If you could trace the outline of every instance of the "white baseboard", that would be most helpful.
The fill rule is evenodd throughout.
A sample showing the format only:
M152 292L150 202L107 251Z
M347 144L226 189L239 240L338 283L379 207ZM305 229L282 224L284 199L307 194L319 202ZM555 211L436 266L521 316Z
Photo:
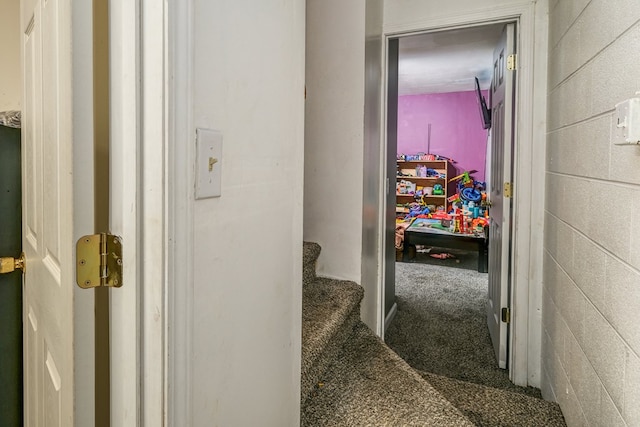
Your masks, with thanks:
M390 324L393 320L394 319L396 314L397 314L397 303L394 303L390 310L385 319L384 327L385 333L388 328Z

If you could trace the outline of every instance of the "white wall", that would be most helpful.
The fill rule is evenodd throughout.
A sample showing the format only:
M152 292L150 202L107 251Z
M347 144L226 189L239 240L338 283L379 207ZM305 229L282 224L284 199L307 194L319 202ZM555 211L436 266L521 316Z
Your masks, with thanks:
M193 0L194 50L192 95L194 126L223 131L222 198L195 201L193 206L194 236L194 270L192 322L192 361L191 414L194 426L299 426L301 319L302 243L305 8L304 0Z
M377 330L378 315L377 310L378 295L377 280L379 272L379 224L380 182L363 182L364 166L378 165L380 161L380 119L382 14L383 10L382 0L371 1L307 0L306 104L305 125L305 173L304 240L318 242L323 248L316 268L320 275L356 281L364 287L365 295L361 307L361 317L372 329Z
M360 283L361 273L363 174L364 108L365 0L344 2L340 0L307 0L306 106L305 133L305 165L304 240L318 242L322 248L316 271L321 275L351 280Z
M613 108L616 103L633 96L640 88L640 62L634 53L640 51L640 4L635 0L617 1L615 7L607 0L553 0L550 13L547 166L546 182L547 186L543 304L543 395L559 401L569 425L640 426L640 329L637 322L640 309L640 227L638 222L640 206L640 147L612 145L609 139L615 122Z
M21 92L22 86L21 82L20 29L20 2L17 0L0 0L0 37L2 48L0 54L0 111L17 110L21 109Z

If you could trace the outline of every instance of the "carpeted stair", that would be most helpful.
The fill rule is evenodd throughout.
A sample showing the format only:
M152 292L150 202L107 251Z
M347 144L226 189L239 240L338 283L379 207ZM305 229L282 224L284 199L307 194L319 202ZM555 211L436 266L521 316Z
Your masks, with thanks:
M363 288L352 282L316 277L316 263L320 253L320 246L314 243L304 243L303 260L302 374L301 381L301 426L484 426L488 427L517 426L527 427L542 426L565 426L559 407L555 404L522 394L469 383L414 370L360 321L360 302L363 296Z
M423 378L435 388L459 410L478 426L491 427L511 426L526 427L562 427L566 426L561 410L557 404L524 394L463 381L424 372L420 372Z
M302 406L301 417L301 425L310 427L323 426L329 427L344 426L352 427L369 426L428 426L441 427L474 426L471 422L433 387L423 379L388 347L362 322L358 322L342 350L332 362L319 383Z
M352 331L354 326L359 319L359 312L360 302L363 297L363 288L352 282L335 280L317 277L315 269L317 259L320 253L320 245L313 243L304 243L303 250L303 279L302 352L301 401L303 402L317 383Z
M352 332L354 326L359 319L359 305L363 295L363 289L354 283L318 278L314 282L303 288L303 299L302 358L301 400L304 400L315 386Z
M369 328L360 321L360 302L363 296L363 288L352 282L316 277L315 267L320 251L319 245L312 243L303 243L303 311L302 328L301 425L306 426L363 426L367 425L440 426L473 426L468 420L375 335Z

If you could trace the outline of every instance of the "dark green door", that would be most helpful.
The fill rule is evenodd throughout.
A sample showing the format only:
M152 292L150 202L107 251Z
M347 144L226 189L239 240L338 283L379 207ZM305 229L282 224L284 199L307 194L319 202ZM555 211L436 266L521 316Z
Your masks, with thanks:
M22 278L20 270L0 276L0 426L5 427L23 426L23 414L22 385L23 372L22 345ZM21 235L21 169L20 146L20 130L0 125L0 256L19 257L22 248Z

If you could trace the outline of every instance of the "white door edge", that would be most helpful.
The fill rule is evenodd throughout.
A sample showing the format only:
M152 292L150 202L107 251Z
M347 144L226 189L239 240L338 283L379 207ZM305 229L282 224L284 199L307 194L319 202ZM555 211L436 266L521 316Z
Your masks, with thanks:
M139 206L137 195L140 184L138 177L139 123L139 103L138 94L139 62L138 26L139 18L137 2L115 0L110 3L109 27L110 41L110 121L110 186L111 190L110 205L110 232L123 238L123 287L110 290L111 408L111 424L126 427L140 426L140 400L141 396L140 373L140 352L141 324L139 315L140 299L139 249L140 243L138 226Z
M73 163L74 176L80 177L93 176L95 172L93 163L94 157L94 129L93 92L90 88L93 83L93 62L82 59L93 55L93 23L91 18L93 11L92 3L84 2L85 4L75 3L72 13L73 79ZM76 425L95 426L95 379L96 375L95 356L95 318L94 291L84 290L73 284L75 343L76 351L74 366L75 374L74 402L76 409L75 419ZM85 182L78 178L74 182L74 204L81 203L91 194L91 202L86 204L87 216L76 216L73 220L73 238L75 242L84 235L94 234L94 183L92 179ZM74 246L73 254L74 266L76 257ZM83 355L81 360L77 355Z
M140 359L144 374L141 378L142 390L142 426L164 426L165 407L166 361L165 341L166 317L165 292L167 288L167 248L168 244L167 223L168 202L167 197L167 136L168 132L167 105L167 93L168 79L166 59L167 30L165 24L167 3L150 0L141 0L140 7L143 12L140 22L141 56L141 101L140 105L141 117L141 145L139 165L143 165L138 176L143 180L137 195L141 210L140 250L141 301L142 324L140 342L142 347Z
M111 291L111 425L126 426L156 426L165 424L166 351L165 344L166 316L165 293L167 282L167 231L166 160L167 142L166 95L167 77L165 60L166 48L165 8L147 5L147 0L132 2L124 0L111 0L110 6L111 108L111 232L123 238L123 287Z
M540 386L541 328L542 245L543 239L545 146L546 136L546 99L543 91L534 92L533 87L546 88L546 44L548 23L546 16L548 2L543 0L536 3L529 2L501 7L494 7L485 11L441 17L418 19L410 24L384 27L384 62L388 57L388 39L406 35L501 22L517 22L519 62L517 113L513 175L517 185L514 196L514 209L512 219L514 224L512 254L512 291L511 296L512 318L510 335L509 372L511 380L518 385ZM384 302L380 295L384 293L384 275L379 275L378 280L377 313L383 313ZM386 122L386 92L383 92L382 107L382 120ZM381 265L385 260L384 247L380 246L378 261ZM379 316L377 328L384 331L384 316ZM381 154L386 153L386 137L382 137ZM380 174L376 169L365 167L365 173ZM364 177L381 181L386 178L381 175ZM383 68L383 81L387 81L387 69ZM384 234L384 226L377 231ZM384 193L379 195L384 200ZM384 210L379 214L384 217Z

